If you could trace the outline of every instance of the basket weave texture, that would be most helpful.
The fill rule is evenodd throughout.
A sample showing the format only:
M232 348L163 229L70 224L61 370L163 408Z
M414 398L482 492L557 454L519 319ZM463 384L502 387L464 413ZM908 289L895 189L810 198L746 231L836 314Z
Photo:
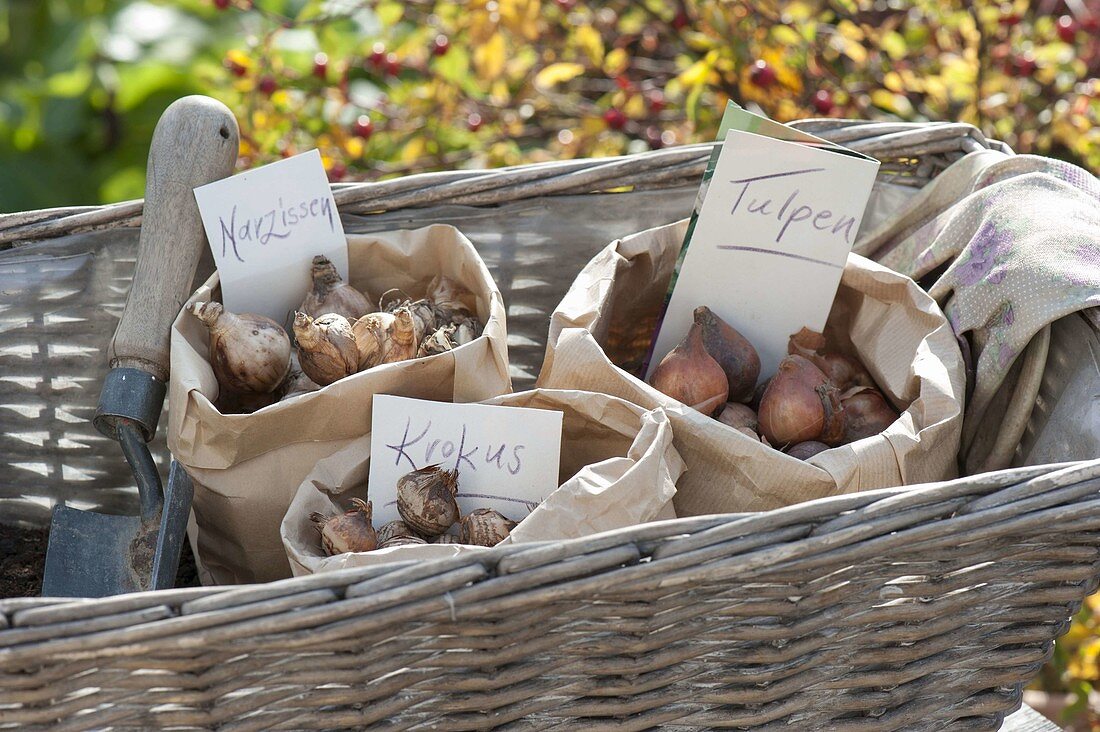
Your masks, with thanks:
M164 591L89 602L0 601L0 705L0 726L24 729L65 721L65 729L177 727L231 729L645 730L659 724L670 729L994 730L1020 702L1022 686L1037 672L1100 572L1100 461L1022 468L913 489L890 489L836 497L759 514L691 518L651 524L574 541L510 546L447 560L345 570L256 586Z

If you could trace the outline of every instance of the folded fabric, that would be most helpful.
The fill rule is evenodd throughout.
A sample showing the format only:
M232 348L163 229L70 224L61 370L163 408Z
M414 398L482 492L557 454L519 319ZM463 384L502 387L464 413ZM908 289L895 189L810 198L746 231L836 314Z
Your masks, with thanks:
M1015 362L1038 331L1061 317L1100 304L1100 181L1086 170L1062 161L1027 155L1013 156L986 149L967 155L952 165L907 205L900 215L861 237L853 250L917 280L925 279L929 294L940 303L966 356L971 380L963 437L963 453L968 451L988 409ZM978 469L972 459L967 467Z

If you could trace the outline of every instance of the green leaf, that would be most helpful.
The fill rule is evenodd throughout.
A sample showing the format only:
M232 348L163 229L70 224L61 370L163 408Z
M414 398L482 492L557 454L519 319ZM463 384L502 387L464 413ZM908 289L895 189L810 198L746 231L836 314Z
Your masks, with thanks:
M51 95L59 97L75 97L81 95L87 91L93 77L91 65L83 64L69 71L54 74L46 81L46 91Z

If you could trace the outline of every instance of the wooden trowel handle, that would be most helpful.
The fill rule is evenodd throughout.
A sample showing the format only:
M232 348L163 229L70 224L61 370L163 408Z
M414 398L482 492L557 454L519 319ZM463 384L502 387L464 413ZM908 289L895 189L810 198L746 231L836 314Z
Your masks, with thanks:
M224 178L233 171L239 148L239 132L235 118L227 107L214 99L197 95L182 98L170 105L161 117L154 131L148 159L146 190L135 273L125 308L108 351L110 368L139 368L165 383L168 379L171 325L187 298L205 242L204 229L193 192L193 188Z

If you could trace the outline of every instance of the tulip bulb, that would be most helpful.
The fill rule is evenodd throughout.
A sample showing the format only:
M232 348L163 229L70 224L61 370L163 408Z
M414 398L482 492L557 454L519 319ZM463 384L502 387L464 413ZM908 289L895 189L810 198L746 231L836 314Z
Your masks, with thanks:
M729 387L728 400L735 402L746 402L751 400L760 370L760 362L758 354L750 342L735 329L705 306L700 306L693 312L694 322L702 326L702 335L704 346L709 355L718 363L726 375Z
M736 429L745 428L754 432L758 429L758 418L756 413L749 406L735 402L729 402L725 406L717 419L727 425Z
M318 255L313 258L311 270L312 288L303 301L300 310L314 319L332 313L340 315L352 322L375 309L369 299L361 292L343 281L335 266L328 258Z
M336 314L326 314L315 320L303 312L296 312L293 328L299 351L299 359L303 372L313 381L322 386L326 386L340 379L357 372L359 357L355 336L346 318Z
M281 384L289 369L290 361L290 341L285 331L274 321L263 316L245 313L238 315L225 310L218 302L195 302L188 308L189 312L200 320L209 329L210 349L210 362L221 390L231 396L245 394L264 394L272 392Z
M823 335L804 327L799 332L791 336L788 343L788 353L800 355L808 359L823 372L828 380L841 391L854 386L873 386L873 381L870 375L859 361L844 354L826 350L826 342Z
M759 417L761 431L771 444L780 446L812 440L816 440L832 445L839 444L843 436L844 422L838 391L826 378L822 372L808 360L798 355L789 355L782 360L761 399Z
M729 385L726 375L719 363L707 353L703 345L702 326L695 322L682 342L665 356L654 370L650 380L651 385L663 393L709 416L727 401Z
M845 415L845 426L842 441L845 444L881 433L898 419L898 414L886 401L878 390L868 387L857 387L850 390L841 399Z
M402 521L419 535L430 537L446 532L459 518L459 510L456 499L457 491L457 470L445 471L436 464L409 473L399 479L397 485L397 508Z
M310 518L321 534L322 547L329 556L352 552L364 552L373 550L378 547L377 535L371 523L372 513L372 503L356 498L352 498L353 507L341 515L329 516L315 512L310 514Z
M806 441L790 446L785 453L799 460L807 460L817 454L829 449L829 446L819 441Z

